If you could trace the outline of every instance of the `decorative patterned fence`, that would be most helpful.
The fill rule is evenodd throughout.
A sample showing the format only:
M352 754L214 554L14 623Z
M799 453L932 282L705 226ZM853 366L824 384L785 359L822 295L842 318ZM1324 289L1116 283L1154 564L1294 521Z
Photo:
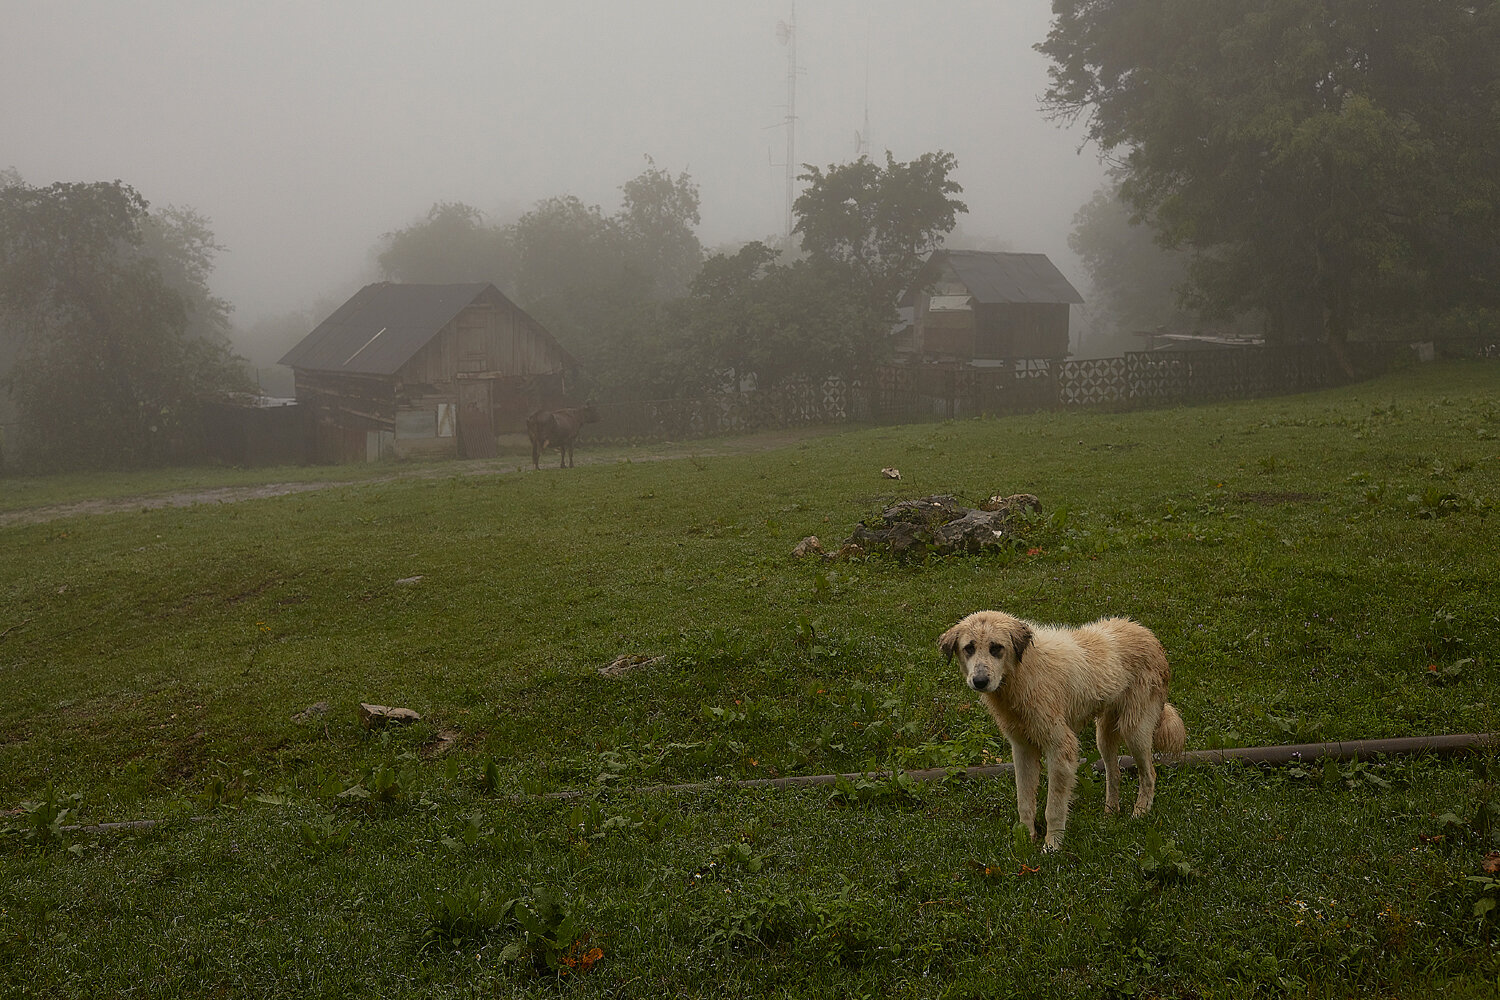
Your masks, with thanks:
M637 443L666 440L683 440L718 435L815 424L854 421L868 419L868 406L861 383L829 378L819 383L797 383L766 390L694 398L606 404L598 404L599 424L586 425L582 439L615 443Z
M789 385L770 390L698 398L598 405L601 422L584 428L586 439L623 443L676 440L821 423L856 421L903 422L1076 408L1132 409L1246 398L1312 390L1348 381L1341 364L1322 346L1284 348L1247 347L1188 351L1135 352L1113 358L1053 361L1027 360L985 368L927 365L890 365L877 368L866 384L837 379ZM1376 375L1414 356L1409 344L1349 344L1349 356L1363 375ZM1443 344L1445 356L1487 356L1483 345Z
M1347 381L1342 367L1326 348L1317 345L1291 348L1231 348L1170 352L1133 352L1120 357L1055 361L1031 360L989 367L889 366L877 370L869 393L872 418L888 421L955 418L1062 408L1130 409L1299 392ZM1407 344L1350 346L1352 360L1363 374L1374 375L1411 356ZM1460 348L1456 353L1471 356L1474 352Z

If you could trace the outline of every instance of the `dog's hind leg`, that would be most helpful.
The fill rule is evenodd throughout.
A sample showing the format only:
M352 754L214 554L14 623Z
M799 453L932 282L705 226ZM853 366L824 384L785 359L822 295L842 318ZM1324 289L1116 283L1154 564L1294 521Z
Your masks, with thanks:
M1145 816L1151 809L1154 799L1156 780L1153 752L1153 734L1156 726L1157 716L1153 715L1147 719L1127 728L1122 735L1134 761L1139 783L1132 816L1138 818Z
M1064 833L1077 777L1079 750L1077 736L1065 727L1053 742L1047 755L1047 779L1046 832L1043 849L1050 852L1058 850Z
M1035 824L1040 771L1040 756L1038 748L1012 739L1011 744L1016 785L1019 822L1035 840L1036 832Z
M1121 774L1118 759L1118 753L1121 742L1121 735L1116 726L1116 721L1111 713L1104 713L1096 718L1096 743L1103 761L1106 779L1105 814L1117 814L1120 808Z

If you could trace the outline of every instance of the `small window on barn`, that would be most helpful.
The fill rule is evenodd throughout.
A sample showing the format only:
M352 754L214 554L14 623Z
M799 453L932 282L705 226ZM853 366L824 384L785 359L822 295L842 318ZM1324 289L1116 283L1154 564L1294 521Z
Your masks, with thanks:
M398 411L396 415L396 434L399 439L407 440L432 438L437 436L437 412L432 409Z

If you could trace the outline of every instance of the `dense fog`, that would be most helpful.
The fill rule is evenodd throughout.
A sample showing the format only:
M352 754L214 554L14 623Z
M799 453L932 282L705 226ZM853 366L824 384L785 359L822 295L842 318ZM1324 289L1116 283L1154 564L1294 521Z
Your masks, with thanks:
M0 163L34 186L60 181L125 180L157 207L188 206L207 217L220 246L212 288L233 306L238 349L260 366L287 345L246 343L243 336L270 317L303 311L314 317L378 275L373 258L381 236L409 224L438 202L466 202L496 222L514 219L544 198L570 194L612 213L620 203L620 187L649 164L691 177L701 190L700 242L712 251L785 231L788 102L795 95L794 161L823 166L890 151L902 161L939 149L953 153L968 210L949 245L1046 252L1082 287L1085 277L1067 247L1073 215L1100 185L1104 171L1078 129L1047 120L1039 108L1048 64L1032 47L1046 35L1051 10L1046 2L913 4L890 0L750 0L730 5L668 0L520 3L126 4L12 0L0 9L0 88L11 97L0 108Z

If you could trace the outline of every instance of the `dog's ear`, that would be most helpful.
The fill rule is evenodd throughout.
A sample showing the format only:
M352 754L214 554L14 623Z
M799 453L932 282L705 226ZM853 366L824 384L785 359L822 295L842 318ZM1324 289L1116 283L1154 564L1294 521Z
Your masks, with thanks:
M958 648L960 633L959 627L955 625L944 633L938 640L938 646L946 658L951 660L956 653Z
M1019 663L1025 652L1034 639L1034 635L1030 627L1024 623L1018 623L1012 632L1011 638L1016 660Z

